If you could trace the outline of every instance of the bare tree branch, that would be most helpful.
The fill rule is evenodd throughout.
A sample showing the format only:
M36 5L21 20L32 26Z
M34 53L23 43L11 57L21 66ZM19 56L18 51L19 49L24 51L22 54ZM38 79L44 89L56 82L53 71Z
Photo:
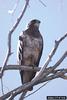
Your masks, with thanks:
M26 98L40 90L41 88L48 84L49 81L45 83L40 87L31 93L24 97L25 98Z
M21 93L23 92L21 91L23 91L30 87L38 84L44 82L58 78L61 78L61 75L65 74L66 72L67 74L67 69L62 70L62 68L59 72L57 69L55 74L54 72L54 74L44 78L45 79L40 80L42 79L32 82L34 81L28 82L30 83L24 84L24 85L17 88L4 95L0 97L0 100L4 100L12 95L15 96Z
M32 71L36 71L34 72L39 71L40 71L41 68L39 67L34 66L34 69L32 66L28 67L30 66L18 65L7 65L4 67L4 71L9 70L19 70ZM0 72L1 70L2 66L1 68L0 66Z
M47 66L48 64L49 63L45 63L44 68L45 66L44 73L42 73L42 77L40 77L38 78L37 76L30 82L26 84L24 84L24 85L19 87L15 89L0 97L0 98L4 100L6 98L10 97L10 99L8 100L10 100L16 96L17 95L21 93L26 90L26 89L30 87L38 84L44 82L48 82L46 81L52 80L56 78L60 78L67 79L67 76L65 74L67 73L67 69L62 69L54 70L58 67L56 66L59 66L61 62L65 59L66 56L67 58L67 50L62 56L56 63L54 66L47 68L46 64ZM33 70L32 65L30 68L23 66L24 67L16 65L11 66L13 65L7 65L9 66L5 66L4 69L4 70L13 69L19 69L20 67L21 70L25 70L34 71L32 70L37 71L41 70L39 69L41 68L35 67ZM62 37L56 42L55 41L55 46L49 55L51 55L47 58L50 58L46 61L49 62L50 62L51 59L55 53L59 44L67 35L67 33Z
M21 70L30 71L34 71L35 72L40 71L41 67L34 67L34 70L32 66L28 67L29 66L16 65L6 65L3 70L5 71L6 70ZM45 73L45 75L47 75L50 73L56 68L57 68L57 65L58 67L67 56L67 50L62 56L56 63L56 64L50 67L46 68L45 67L45 72L48 72L46 73L48 74ZM1 72L1 68L0 66L0 70ZM49 73L48 71L49 69L50 71ZM1 75L0 74L0 76L1 76Z
M19 87L5 94L2 94L4 95L0 97L0 100L4 100L8 98L8 100L13 100L15 96L16 96L21 93L22 93L29 88L29 87L34 86L41 83L45 82L45 83L50 81L51 80L58 78L66 79L67 81L67 74L66 76L67 72L67 69L56 69L62 62L67 56L67 50L62 56L53 66L49 67L48 66L53 56L56 52L57 49L59 45L62 41L63 40L67 37L67 33L63 36L57 40L55 40L55 44L48 57L43 67L42 68L34 67L34 70L32 66L31 67L18 65L7 65L9 58L10 57L12 53L11 48L11 44L12 40L11 42L12 35L15 30L20 22L20 21L22 18L26 10L30 0L26 0L26 3L23 10L22 11L20 15L17 19L16 22L10 31L9 30L8 37L8 48L7 52L6 57L5 59L2 67L0 67L0 77L1 79L5 70L20 70L18 69L22 70L31 71L35 71L35 72L39 71L38 75L34 77L34 79L30 82L27 83L22 86ZM41 1L43 0L39 0L39 1L42 5L46 7L46 5Z
M26 10L29 3L29 0L26 0L26 3L23 10L22 11L19 17L18 17L16 22L11 30L9 31L8 36L8 48L6 57L2 67L2 70L0 71L1 75L0 73L1 76L0 77L2 77L4 70L5 65L6 66L10 56L12 54L11 49L11 37L13 33L17 27L20 22L20 21L22 18Z
M41 0L39 0L40 3L45 7L46 7L45 3Z
M41 76L42 78L42 76L44 72L46 67L47 67L53 56L55 54L58 47L60 43L61 42L63 42L61 41L67 37L67 32L66 34L57 40L55 40L55 44L48 57L43 67L42 69L41 67L41 71L40 69L38 76L37 74L37 78L36 76L33 80L35 79L38 80Z
M23 10L22 11L19 17L18 17L16 22L10 31L9 30L8 37L8 47L6 56L4 61L3 64L2 68L0 72L1 82L2 88L2 92L4 95L3 86L3 82L2 78L4 71L4 67L6 66L10 56L12 54L11 47L11 37L13 33L17 27L20 22L20 21L22 18L27 8L29 1L30 0L26 0L26 3Z
M45 73L49 73L49 76L46 76L45 78L45 74L43 78L39 78L39 80L35 81L37 80L33 81L33 80L27 84L23 85L24 86L19 87L19 90L18 88L6 94L1 97L1 98L5 99L3 98L8 98L9 96L13 96L11 98L15 97L17 95L23 91L28 88L32 85L33 86L43 82L45 82L56 78L60 78L58 77L63 78L64 78L64 77L64 75L66 79L67 79L67 75L66 77L64 74L67 73L67 69L63 69L53 70L53 67L50 67L45 69ZM61 60L60 61L61 57L58 61L60 64ZM53 71L51 73L50 72L52 69ZM21 91L20 88L22 87L23 87ZM50 75L52 73L54 75ZM65 52L64 55L62 57L66 54ZM57 65L56 63L55 65ZM62 60L63 62L63 59ZM31 82L32 82L32 83L31 84ZM25 88L24 89L24 87L25 87Z
M46 72L44 69L44 73L43 73L41 78L45 77L50 74L53 73L54 73L54 69L56 69L62 62L67 56L67 50L62 56L56 63L54 66L49 67L49 68Z
M4 71L7 70L21 70L30 71L34 71L35 72L40 71L41 67L34 67L34 70L32 66L28 67L29 66L17 65L7 65L4 67ZM57 69L57 65L58 67L67 56L67 50L62 56L56 63L56 64L50 67L46 68L45 69L45 75L47 71L49 74L48 70L50 70L50 74L56 67ZM0 69L1 71L1 66Z
M58 67L67 56L67 51L66 51L59 60L58 60L54 66L53 67L52 65L53 69L57 68L57 65Z

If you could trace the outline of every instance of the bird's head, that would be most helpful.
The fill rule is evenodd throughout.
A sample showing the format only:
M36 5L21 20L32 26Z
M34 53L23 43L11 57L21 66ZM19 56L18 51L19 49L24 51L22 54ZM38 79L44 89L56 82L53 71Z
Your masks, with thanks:
M33 20L31 20L28 25L28 28L33 27L39 28L40 22L39 20L35 19Z

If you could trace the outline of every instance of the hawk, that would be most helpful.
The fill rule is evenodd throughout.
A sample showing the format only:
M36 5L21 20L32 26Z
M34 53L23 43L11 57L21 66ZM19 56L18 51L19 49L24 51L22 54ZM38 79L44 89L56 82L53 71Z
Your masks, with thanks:
M36 19L33 20L29 22L31 23L28 24L28 28L24 31L23 31L19 37L18 45L17 56L18 64L21 65L27 66L30 67L30 66L35 67L35 66L38 67L42 53L43 49L43 39L41 34L40 33L39 29L40 21ZM23 85L24 84L31 81L34 77L36 73L37 72L29 71L24 71L20 70L21 81ZM34 88L32 87L28 89L30 91Z

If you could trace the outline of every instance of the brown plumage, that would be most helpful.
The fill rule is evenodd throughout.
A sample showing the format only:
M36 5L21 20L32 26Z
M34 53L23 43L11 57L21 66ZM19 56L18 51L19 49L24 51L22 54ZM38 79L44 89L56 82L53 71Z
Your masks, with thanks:
M43 47L43 39L40 33L39 28L40 21L38 20L32 20L28 25L28 29L27 29L24 31L22 33L19 37L18 52L17 50L18 57L17 55L18 59L18 64L21 65L25 65L30 67L31 65L32 67L37 66L38 67L42 53ZM25 71L21 71L20 69L20 72L22 84L29 82L33 79L36 73L37 72ZM31 90L34 88L32 87L27 90Z

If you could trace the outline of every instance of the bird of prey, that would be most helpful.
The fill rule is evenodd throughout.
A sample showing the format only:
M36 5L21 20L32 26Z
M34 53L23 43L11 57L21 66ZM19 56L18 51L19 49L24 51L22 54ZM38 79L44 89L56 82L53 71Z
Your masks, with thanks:
M42 53L43 49L43 39L41 34L40 33L39 29L40 21L36 19L35 19L31 21L30 22L28 25L27 29L23 31L19 37L18 45L17 56L18 64L21 65L28 66L28 67L32 66L34 69L35 66L38 67ZM24 84L31 81L34 77L36 73L37 72L31 71L24 71L20 70L21 81L23 85ZM32 87L27 90L30 91L34 88Z

